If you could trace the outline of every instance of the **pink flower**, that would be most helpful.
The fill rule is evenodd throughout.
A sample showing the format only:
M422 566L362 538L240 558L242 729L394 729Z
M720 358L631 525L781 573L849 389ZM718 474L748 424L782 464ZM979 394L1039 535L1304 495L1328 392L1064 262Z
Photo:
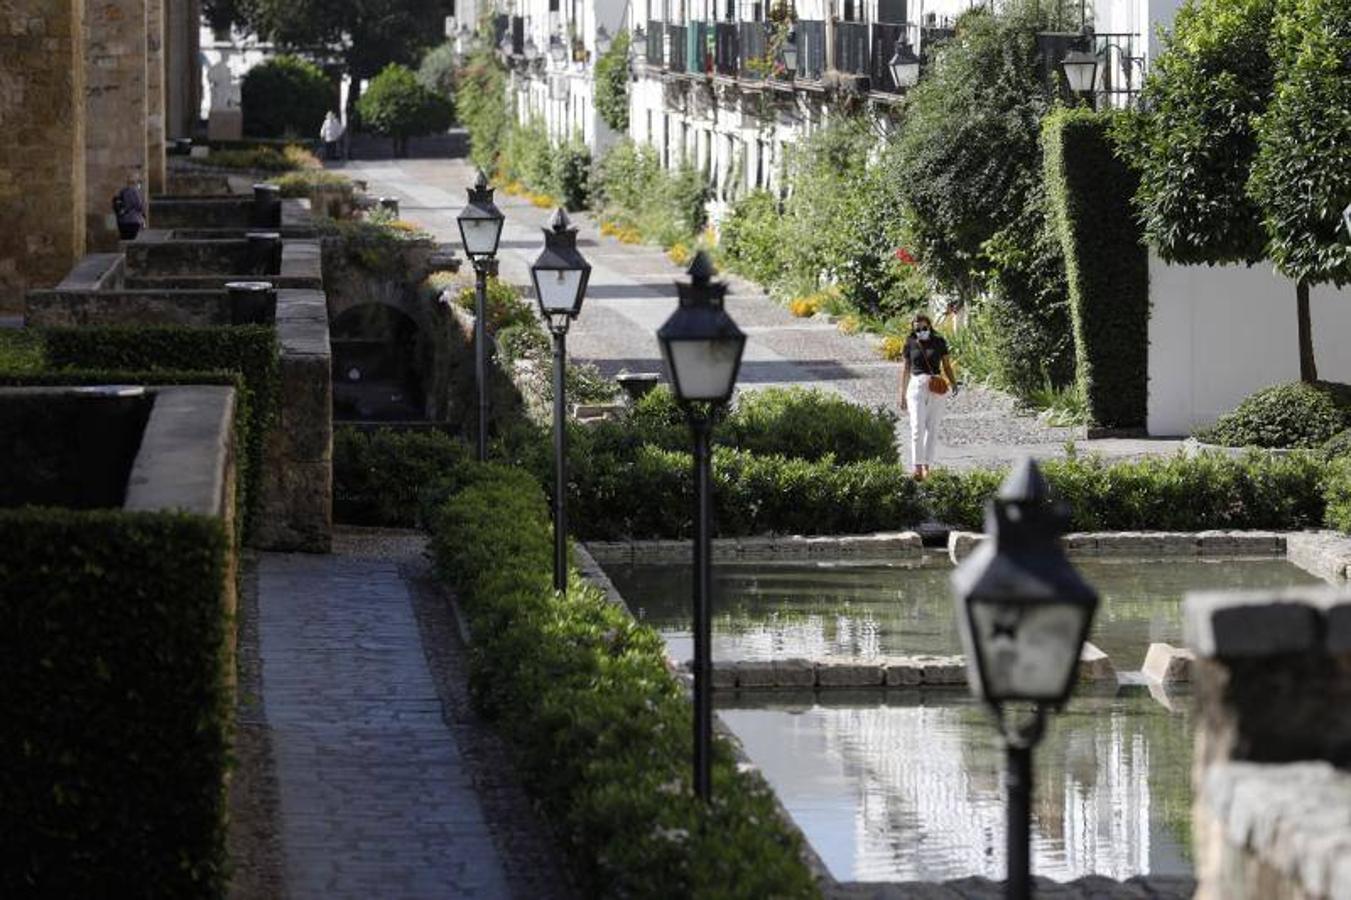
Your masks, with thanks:
M909 266L916 264L916 259L906 247L898 247L895 251L895 258L904 265Z

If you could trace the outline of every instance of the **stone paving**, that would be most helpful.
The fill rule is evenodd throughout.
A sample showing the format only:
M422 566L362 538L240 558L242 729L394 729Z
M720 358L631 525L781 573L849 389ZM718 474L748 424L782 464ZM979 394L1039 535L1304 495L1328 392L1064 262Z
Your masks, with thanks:
M882 405L898 413L898 365L877 357L874 337L844 334L823 319L796 319L755 286L729 275L728 309L749 337L739 382L741 388L777 385L809 385L836 391L867 406ZM581 213L573 217L580 230L579 245L593 267L585 308L568 336L571 358L594 363L607 376L620 372L660 372L662 368L655 332L672 310L675 302L674 280L683 274L657 247L622 244L598 233L596 221ZM1052 428L1037 417L1016 410L1012 397L972 385L951 400L942 428L938 458L943 465L963 467L1004 463L1029 454L1041 457L1064 455L1066 442L1110 458L1177 452L1180 442L1124 439L1086 440L1084 428ZM367 181L371 193L399 197L401 217L421 224L442 241L460 247L455 221L475 172L464 159L416 159L351 162L342 167L350 176ZM499 192L496 201L507 217L498 254L503 278L518 285L529 285L528 267L542 245L541 229L551 212Z
M260 554L256 568L263 713L270 737L278 794L278 833L283 852L285 893L294 898L395 898L540 896L514 881L478 794L478 770L463 750L463 734L447 722L443 698L424 651L410 570L420 559L423 538L409 534L376 544L349 533L339 536L332 556Z

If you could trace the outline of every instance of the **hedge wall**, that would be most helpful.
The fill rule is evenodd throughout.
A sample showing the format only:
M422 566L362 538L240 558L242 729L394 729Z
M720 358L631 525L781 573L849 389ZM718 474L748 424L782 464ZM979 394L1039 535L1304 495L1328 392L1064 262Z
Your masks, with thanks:
M0 748L0 897L220 897L227 888L224 779L228 761L230 718L229 542L219 521L177 514L25 508L0 511Z
M162 373L167 384L189 372L212 373L231 372L241 375L241 409L247 412L247 431L241 444L241 481L247 481L248 504L243 509L246 534L252 529L260 493L258 487L263 469L266 436L277 416L279 381L279 351L274 328L260 325L197 328L173 326L155 327L89 327L48 329L45 334L47 364L54 369L98 370L102 375L111 372ZM141 376L141 383L153 383Z
M1056 111L1043 121L1043 138L1045 179L1054 225L1062 244L1068 279L1076 353L1076 378L1094 423L1107 428L1134 428L1146 425L1149 299L1147 253L1131 202L1139 180L1116 155L1108 130L1111 114L1076 109Z
M690 703L666 665L663 640L574 574L565 598L551 589L551 525L543 494L529 474L505 466L471 464L465 487L444 504L433 527L433 551L439 571L454 587L474 633L471 682L477 704L508 739L528 787L565 843L584 896L639 898L694 897L816 897L819 892L801 858L801 837L780 820L772 793L758 776L739 772L727 741L715 740L713 787L716 801L707 807L694 797L690 783Z

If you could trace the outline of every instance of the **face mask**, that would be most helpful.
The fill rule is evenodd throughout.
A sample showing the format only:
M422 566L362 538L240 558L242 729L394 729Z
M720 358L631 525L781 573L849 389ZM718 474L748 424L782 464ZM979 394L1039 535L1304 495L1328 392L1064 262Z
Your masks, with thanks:
M917 338L921 340L929 340L931 333L929 329L918 329L916 333Z

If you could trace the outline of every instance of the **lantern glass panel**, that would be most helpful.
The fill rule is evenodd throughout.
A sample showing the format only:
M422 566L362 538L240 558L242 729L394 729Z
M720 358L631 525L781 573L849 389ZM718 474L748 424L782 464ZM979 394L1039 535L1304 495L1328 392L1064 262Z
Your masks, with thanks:
M1097 56L1083 51L1071 51L1065 58L1062 65L1070 91L1077 93L1086 93L1093 90L1095 86L1098 63Z
M469 218L460 218L459 223L466 253L471 256L484 256L493 254L496 250L501 221L491 219Z
M1076 670L1085 628L1092 613L1091 608L1079 603L1014 603L979 597L971 599L970 622L963 622L963 639L968 653L980 654L983 697L992 702L1015 700L1058 702L1065 696Z
M533 272L537 295L541 308L545 314L570 312L576 307L581 288L583 272L579 269L537 269Z
M796 45L792 43L785 43L783 50L783 58L786 69L794 71L797 69L797 57L798 55Z
M730 395L735 378L741 353L741 340L724 338L708 340L672 340L662 346L679 399L690 401L716 401L724 399Z

